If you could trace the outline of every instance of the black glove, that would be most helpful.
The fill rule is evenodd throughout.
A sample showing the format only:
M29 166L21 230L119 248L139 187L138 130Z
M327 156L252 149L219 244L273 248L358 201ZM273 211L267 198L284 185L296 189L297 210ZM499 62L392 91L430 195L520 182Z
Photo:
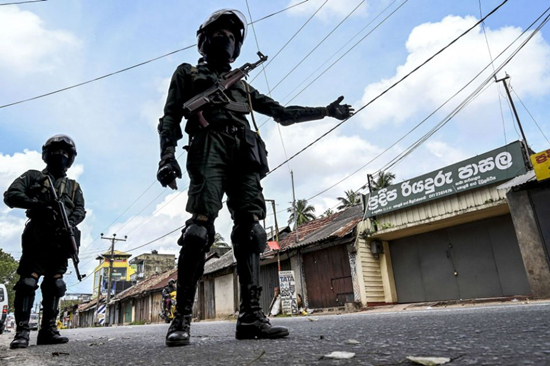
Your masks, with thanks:
M168 186L176 191L177 187L176 178L182 178L182 172L180 167L172 152L164 155L159 163L159 168L157 172L157 179L161 184L164 187Z
M333 117L337 119L342 120L346 119L353 115L354 110L351 105L345 104L339 104L343 101L344 97L340 96L339 98L330 104L325 108L327 108L328 116Z

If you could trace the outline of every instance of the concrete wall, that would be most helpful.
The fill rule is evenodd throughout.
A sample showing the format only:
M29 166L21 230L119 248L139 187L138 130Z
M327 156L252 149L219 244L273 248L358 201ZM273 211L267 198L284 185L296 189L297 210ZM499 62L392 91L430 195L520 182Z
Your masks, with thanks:
M544 250L544 244L537 226L534 213L529 198L527 191L508 191L507 196L519 245L531 290L532 295L536 298L546 298L550 297L550 268L546 259L546 254Z
M236 310L234 307L235 306L234 297L235 296L234 289L233 274L229 274L215 278L215 303L216 317L223 317L233 315Z

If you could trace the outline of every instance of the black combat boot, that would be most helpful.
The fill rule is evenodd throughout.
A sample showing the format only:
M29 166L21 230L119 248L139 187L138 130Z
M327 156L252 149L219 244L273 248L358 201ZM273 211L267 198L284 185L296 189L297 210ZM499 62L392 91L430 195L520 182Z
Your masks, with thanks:
M168 330L165 343L169 347L189 345L190 341L190 333L191 315L182 315L176 310L174 317Z
M182 247L178 261L178 274L176 300L176 310L172 321L167 333L165 343L168 347L189 345L190 341L190 326L192 317L193 305L196 291L197 283L204 271L205 253L201 251L191 250L188 248L197 249L191 246L192 243L181 243Z
M242 340L243 339L281 338L289 335L288 328L277 326L272 326L262 310L260 304L260 299L262 287L253 285L241 285L241 301L238 319L236 329L236 339Z
M16 332L14 339L10 344L10 349L27 348L29 344L30 332L29 324L27 319L27 321L21 321L17 323Z
M27 287L22 279L16 284L15 289L14 307L15 309L14 313L16 324L16 333L13 340L10 344L10 349L27 348L29 343L30 331L29 322L32 308L35 296L33 287L36 283L36 279L28 279L32 282Z
M38 333L37 341L37 345L46 345L67 343L69 340L67 337L61 336L57 328L55 318L52 318L47 324L43 321L40 329Z
M46 295L43 290L43 295L44 297L42 302L43 310L43 315L40 329L38 333L37 341L37 345L46 345L67 343L69 339L60 335L60 333L57 328L56 320L59 312L58 306L59 302L59 297Z

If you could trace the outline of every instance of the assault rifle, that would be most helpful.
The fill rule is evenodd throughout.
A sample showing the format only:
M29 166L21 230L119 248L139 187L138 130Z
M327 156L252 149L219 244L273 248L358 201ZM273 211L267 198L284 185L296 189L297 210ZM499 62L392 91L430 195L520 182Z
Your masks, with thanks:
M72 260L76 275L80 282L85 275L81 275L79 271L78 265L79 261L78 254L78 246L76 242L75 235L72 227L69 222L64 203L61 200L58 196L53 182L50 176L48 174L47 177L49 184L50 192L58 206L59 213L61 217L62 224L67 236L69 237L69 241L70 245L68 249L69 255Z
M227 104L231 101L224 92L243 78L248 76L248 73L267 60L268 57L259 52L258 53L257 53L260 58L261 59L254 63L247 63L239 68L232 70L226 74L211 87L205 91L196 95L184 103L183 108L185 118L188 118L196 113L200 124L203 128L208 126L209 124L205 119L203 115L203 109L209 105L220 105Z

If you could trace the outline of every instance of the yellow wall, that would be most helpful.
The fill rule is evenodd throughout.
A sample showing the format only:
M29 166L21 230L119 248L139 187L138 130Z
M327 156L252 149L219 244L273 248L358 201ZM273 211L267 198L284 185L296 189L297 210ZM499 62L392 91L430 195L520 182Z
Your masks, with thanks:
M108 274L109 262L104 260L95 268L93 275L94 276L93 289L93 298L97 297L98 286L101 282L101 278L103 275L104 269L106 268ZM131 267L128 263L128 257L124 257L124 259L117 259L116 254L113 263L113 269L118 268L126 268L126 273L125 280L128 281L130 280L130 276L135 273L135 269ZM98 277L100 281L98 283ZM97 275L99 273L99 277Z

